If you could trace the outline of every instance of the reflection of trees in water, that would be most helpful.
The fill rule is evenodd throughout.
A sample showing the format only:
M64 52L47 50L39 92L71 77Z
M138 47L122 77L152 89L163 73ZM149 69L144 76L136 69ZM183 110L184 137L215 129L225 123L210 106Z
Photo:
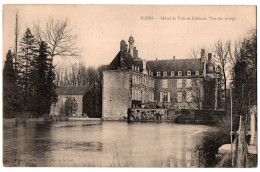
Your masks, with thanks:
M22 151L19 151L21 146L23 145L22 142L17 142L19 141L15 138L18 138L19 133L17 132L20 131L20 132L23 130L12 129L14 130L9 130L6 128L4 128L3 131L3 162L4 166L15 166L20 165L20 152ZM16 123L16 126L13 127L17 128L18 127L18 123Z
M185 136L186 133L184 132L178 133L178 131L175 132L179 134L177 134L176 139L181 138L176 146L174 146L173 153L174 156L169 158L167 161L167 166L170 167L186 168L193 167L198 167L199 164L197 162L194 150L194 140L191 138L193 137ZM181 136L178 136L179 135Z
M28 133L29 134L26 134L26 143L25 149L26 149L25 153L26 153L28 157L26 157L26 163L25 161L26 166L46 166L46 164L45 164L47 159L45 154L51 150L50 127L50 123L35 123L37 124L33 124L33 126L25 129Z

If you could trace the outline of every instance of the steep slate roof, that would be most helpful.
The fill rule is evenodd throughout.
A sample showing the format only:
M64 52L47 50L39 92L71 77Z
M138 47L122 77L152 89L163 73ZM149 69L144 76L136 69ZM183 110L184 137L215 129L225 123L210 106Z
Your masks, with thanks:
M156 76L156 72L162 72L166 71L169 76L172 70L173 71L175 72L175 75L177 75L178 71L182 71L182 75L187 75L187 71L191 71L193 75L196 72L194 71L199 71L201 75L203 71L203 64L200 59L176 59L174 60L159 60L147 61L148 64L150 68L154 75L155 76Z
M134 60L134 59L130 53L126 53L124 56L124 61L128 69L132 69L132 65L138 66L140 71L142 72L143 70L143 62L141 58L139 58L136 60ZM108 65L106 69L109 70L117 70L119 68L120 64L120 52L119 52L109 65ZM148 65L145 65L147 66L147 70L148 68L149 70Z
M120 51L109 65L108 64L107 70L117 70L120 65ZM126 55L124 57L125 64L127 65L127 68L131 69L132 67L133 61L134 61L131 55L132 54L126 53Z
M86 95L84 94L88 91L88 87L86 86L60 86L55 89L57 90L55 90L57 95Z

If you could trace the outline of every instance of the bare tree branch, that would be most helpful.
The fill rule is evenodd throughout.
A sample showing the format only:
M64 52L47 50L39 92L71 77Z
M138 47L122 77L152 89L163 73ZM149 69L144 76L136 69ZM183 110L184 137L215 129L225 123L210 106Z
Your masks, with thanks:
M61 20L63 19L55 19L51 16L45 24L45 28L41 29L39 22L38 23L34 23L34 27L35 35L38 41L44 41L49 44L48 45L50 48L50 54L52 61L55 55L56 56L61 56L66 57L70 56L77 57L79 56L79 53L78 48L76 43L77 39L77 35L73 34L72 30L69 26L69 20L67 19Z

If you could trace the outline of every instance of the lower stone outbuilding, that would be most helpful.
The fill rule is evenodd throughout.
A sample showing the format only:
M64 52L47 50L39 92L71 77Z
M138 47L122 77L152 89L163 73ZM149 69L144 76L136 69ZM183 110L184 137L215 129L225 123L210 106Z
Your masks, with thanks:
M56 115L71 117L79 117L86 116L83 111L83 98L87 91L88 91L88 87L84 86L60 86L56 88L56 93L58 97L57 99L58 99L56 103L52 104L50 115L53 115L58 116Z

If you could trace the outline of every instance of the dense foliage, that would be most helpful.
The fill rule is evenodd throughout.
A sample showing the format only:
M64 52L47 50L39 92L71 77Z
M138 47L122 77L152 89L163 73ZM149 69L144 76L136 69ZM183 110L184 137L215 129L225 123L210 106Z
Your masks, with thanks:
M27 117L28 113L30 117L40 117L44 115L49 113L50 109L52 103L56 101L56 97L54 80L55 80L54 68L52 62L49 57L48 47L45 42L37 42L29 28L28 28L25 33L20 43L19 59L14 60L14 55L9 51L6 58L3 74L4 102L4 117Z

